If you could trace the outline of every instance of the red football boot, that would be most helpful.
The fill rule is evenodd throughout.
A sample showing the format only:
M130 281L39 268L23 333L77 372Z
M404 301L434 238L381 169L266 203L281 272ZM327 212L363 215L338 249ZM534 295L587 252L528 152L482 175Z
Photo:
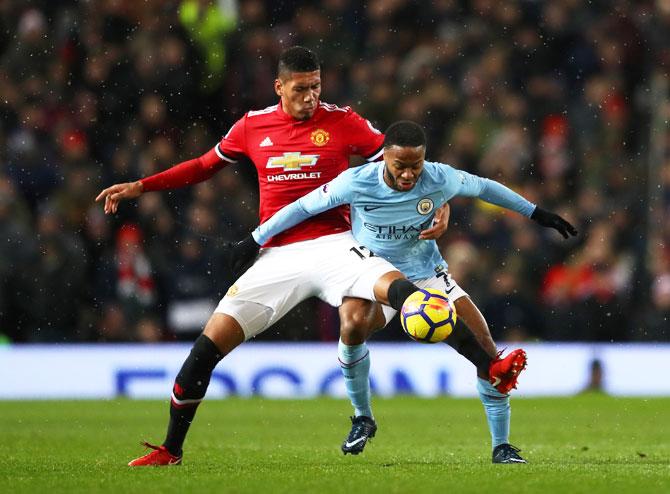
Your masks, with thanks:
M500 393L508 394L512 389L516 389L517 380L520 373L525 369L527 362L527 357L525 351L521 349L516 349L508 354L505 358L500 358L503 352L499 352L496 357L491 363L489 369L489 381Z
M165 446L156 446L143 441L142 445L146 447L155 450L132 461L127 465L132 467L139 466L156 466L181 465L182 457L175 456L168 452Z

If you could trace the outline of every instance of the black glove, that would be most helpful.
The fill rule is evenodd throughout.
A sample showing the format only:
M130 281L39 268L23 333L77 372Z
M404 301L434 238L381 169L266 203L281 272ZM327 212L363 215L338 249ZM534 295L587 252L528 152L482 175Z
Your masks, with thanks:
M242 240L237 242L229 242L224 247L227 264L233 279L239 278L254 262L261 248L250 234Z
M578 232L575 227L560 216L551 212L545 210L537 206L531 216L532 219L542 226L556 229L566 240L570 236L576 236Z

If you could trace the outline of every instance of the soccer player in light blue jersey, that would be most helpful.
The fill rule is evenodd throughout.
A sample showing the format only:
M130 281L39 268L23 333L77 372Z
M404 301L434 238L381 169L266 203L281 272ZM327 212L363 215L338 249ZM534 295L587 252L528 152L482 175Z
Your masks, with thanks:
M425 161L426 139L422 128L413 122L401 121L390 126L385 135L383 161L347 170L331 181L282 209L251 233L257 245L262 245L273 236L310 217L337 206L347 204L351 206L352 233L361 246L361 255L371 252L388 260L420 288L434 288L446 291L454 302L459 316L470 331L458 327L446 341L476 366L478 375L477 388L485 410L492 438L493 463L526 463L509 442L510 415L509 392L515 387L518 374L526 365L526 354L520 348L501 360L485 319L470 297L448 274L447 265L434 240L422 240L420 233L432 224L435 210L455 196L477 197L485 201L517 212L533 219L543 226L555 228L566 238L577 233L574 227L559 216L539 208L500 183L464 172L445 164ZM364 341L359 345L345 345L340 341L338 351L345 378L345 384L358 418L367 425L373 436L376 428L370 405L368 352ZM354 429L343 445L343 452L361 452L368 438ZM513 377L502 382L498 377L500 365L506 365L504 371ZM383 310L387 323L396 312L384 305Z

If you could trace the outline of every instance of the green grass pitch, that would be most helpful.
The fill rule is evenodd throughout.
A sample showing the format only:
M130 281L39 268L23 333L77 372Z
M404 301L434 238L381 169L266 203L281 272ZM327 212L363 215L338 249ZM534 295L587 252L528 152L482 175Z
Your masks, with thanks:
M372 493L526 493L670 493L670 399L628 399L588 395L571 398L513 400L512 442L522 448L529 465L491 465L489 439L481 404L475 399L422 399L414 398L374 399L379 431L362 456L343 456L338 448L349 429L349 404L342 400L324 399L297 401L253 399L206 400L199 411L186 444L184 463L181 467L129 469L125 463L144 452L139 440L162 441L168 410L166 401L95 401L0 402L0 483L3 492L135 492Z

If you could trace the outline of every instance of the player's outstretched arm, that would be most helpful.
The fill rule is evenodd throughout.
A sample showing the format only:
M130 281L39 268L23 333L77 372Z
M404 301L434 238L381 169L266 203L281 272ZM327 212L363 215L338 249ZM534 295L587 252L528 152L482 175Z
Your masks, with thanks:
M105 214L109 214L116 213L119 204L122 200L133 199L139 197L143 193L144 189L143 184L139 181L133 182L116 184L102 190L94 201L98 202L104 199L104 210Z
M492 204L512 210L531 218L539 224L543 226L556 229L565 239L578 234L575 227L557 214L547 211L531 203L520 195L498 182L461 171L457 171L460 184L459 195L474 196Z
M418 238L421 240L436 240L442 236L447 231L450 215L450 207L448 203L446 203L441 207L436 209L433 224L430 228L421 231Z
M556 229L566 240L571 236L575 236L579 233L576 228L562 217L554 213L545 210L537 206L531 215L531 219L532 219L542 226Z
M135 182L117 184L105 189L96 197L96 202L105 199L104 210L106 214L116 213L120 200L137 198L144 192L163 190L176 188L201 182L208 179L225 166L225 162L217 155L216 151L212 149L200 157L180 163L168 169Z

